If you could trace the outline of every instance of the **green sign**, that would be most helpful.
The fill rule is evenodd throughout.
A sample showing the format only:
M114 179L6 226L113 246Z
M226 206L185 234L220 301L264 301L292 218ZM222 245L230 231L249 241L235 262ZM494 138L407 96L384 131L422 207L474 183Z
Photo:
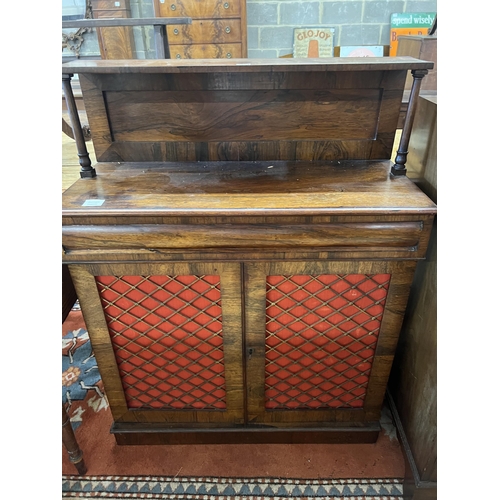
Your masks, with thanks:
M418 13L393 13L391 16L391 27L396 28L409 28L430 27L434 21L436 16L436 12L422 12Z

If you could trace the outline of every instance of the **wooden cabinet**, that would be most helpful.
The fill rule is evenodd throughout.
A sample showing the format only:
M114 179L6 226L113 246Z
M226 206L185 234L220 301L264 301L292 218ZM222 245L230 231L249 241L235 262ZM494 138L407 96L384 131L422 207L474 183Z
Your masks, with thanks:
M392 397L393 411L397 416L398 429L406 460L406 468L404 488L409 500L437 499L437 224L435 220L429 242L426 260L418 263L393 367L390 378L389 387ZM437 201L437 97L420 96L418 103L408 155L408 175L432 201Z
M437 36L421 35L403 35L398 37L398 41L397 56L409 56L434 62L434 67L429 72L422 84L421 90L422 94L431 92L435 94L437 90ZM412 80L411 74L408 74L405 86L405 90L411 90Z
M124 68L102 61L68 63L62 70L78 72L98 162L95 177L78 180L63 196L63 260L71 272L113 414L113 433L120 444L251 442L374 442L378 437L380 412L417 261L424 260L436 206L406 175L391 175L390 156L407 69L429 67L429 62L392 58L360 63L333 58L321 63L277 59L261 61L132 61Z
M79 294L85 298L83 309L92 340L115 421L114 429L123 444L134 438L122 433L138 422L165 423L173 428L204 423L218 427L244 425L251 426L292 427L295 432L305 426L313 430L327 422L337 422L337 426L356 422L360 436L347 427L341 435L330 435L322 429L320 440L374 440L378 433L377 419L384 394L384 382L388 375L388 361L380 352L393 350L400 318L403 311L401 296L413 273L414 263L338 262L313 261L297 262L236 262L211 263L127 264L119 263L70 266Z
M398 43L397 56L409 56L434 62L434 66L422 82L420 96L435 97L437 93L437 36L421 35L403 35L398 38ZM408 71L405 87L405 92L403 97L398 128L402 128L408 107L408 102L413 79L411 73Z
M245 0L155 0L154 6L157 17L192 17L192 25L168 27L167 32L171 54L171 58L183 59L188 58L236 58L247 57L247 43L246 4Z
M102 59L134 59L135 45L133 34L132 27L122 26L120 27L114 27L96 28L98 35L99 46ZM109 18L116 19L131 18L130 0L120 0L119 2L112 0L92 0L92 13L94 19L105 19Z

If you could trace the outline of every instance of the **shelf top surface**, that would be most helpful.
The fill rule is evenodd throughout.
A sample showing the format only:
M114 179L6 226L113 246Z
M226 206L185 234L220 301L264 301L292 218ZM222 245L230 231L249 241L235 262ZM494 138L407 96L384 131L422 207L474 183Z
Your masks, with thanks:
M347 161L319 161L312 163L306 161L224 162L160 163L99 163L95 165L97 177L77 180L63 195L63 217L130 215L172 216L277 215L414 214L434 214L437 206L406 176L390 176L391 163L387 161Z
M123 74L130 73L207 73L220 71L229 72L247 72L270 71L282 72L301 71L356 71L432 69L435 63L405 56L392 57L357 58L359 57L305 58L249 59L244 58L227 60L215 59L186 59L98 60L74 60L62 65L62 74L85 73L119 73Z

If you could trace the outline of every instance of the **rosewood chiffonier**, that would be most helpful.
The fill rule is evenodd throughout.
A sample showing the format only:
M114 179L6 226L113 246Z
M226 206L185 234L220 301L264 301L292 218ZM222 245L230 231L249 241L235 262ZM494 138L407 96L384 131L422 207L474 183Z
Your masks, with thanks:
M63 262L69 266L100 370L114 420L111 430L119 444L258 442L374 442L378 437L380 413L416 263L424 258L437 206L405 175L405 161L415 101L422 78L433 63L408 57L382 58L182 60L76 61L63 65L63 87L71 103L70 75L78 73L98 163L92 166L83 140L78 141L82 177L63 194ZM415 78L401 143L394 164L391 155L407 72L411 70ZM78 114L73 123L78 136Z

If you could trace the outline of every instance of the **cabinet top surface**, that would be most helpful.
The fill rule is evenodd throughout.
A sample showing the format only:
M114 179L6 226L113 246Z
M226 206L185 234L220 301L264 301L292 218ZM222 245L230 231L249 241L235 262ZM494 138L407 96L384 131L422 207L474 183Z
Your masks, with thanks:
M324 161L311 163L306 161L263 162L216 162L166 163L100 163L96 165L97 177L92 179L80 179L63 194L63 216L157 215L162 216L245 215L268 216L276 215L353 214L432 214L436 212L436 205L407 178L390 176L390 161Z
M338 58L293 58L259 59L236 58L231 60L209 59L186 59L116 60L75 60L62 65L62 74L83 73L206 73L221 71L232 72L275 71L285 72L296 71L358 71L432 69L435 64L431 61L427 61L405 56L396 57L360 58L354 57Z

